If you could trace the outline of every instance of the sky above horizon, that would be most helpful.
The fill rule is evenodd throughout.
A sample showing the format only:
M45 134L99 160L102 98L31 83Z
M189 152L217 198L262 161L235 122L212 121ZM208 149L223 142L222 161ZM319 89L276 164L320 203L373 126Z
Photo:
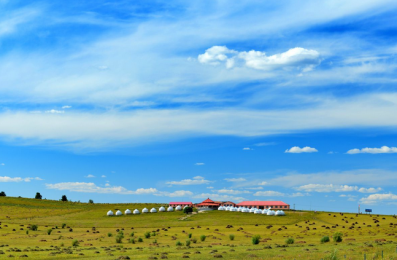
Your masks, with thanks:
M395 214L397 202L397 65L397 2L389 0L277 1L226 1L222 0L180 1L147 0L135 1L64 1L56 0L18 1L0 0L0 189L10 196L32 197L39 191L46 199L59 199L65 194L72 201L119 202L155 202L186 201L199 202L207 198L239 202L245 200L281 200L298 209L323 210L353 212L370 208L376 213Z

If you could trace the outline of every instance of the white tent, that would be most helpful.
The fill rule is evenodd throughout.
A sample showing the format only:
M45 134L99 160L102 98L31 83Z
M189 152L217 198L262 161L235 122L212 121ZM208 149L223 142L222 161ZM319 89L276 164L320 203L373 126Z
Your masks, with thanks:
M254 212L254 214L261 214L262 212L262 210L258 209L257 208Z
M140 211L137 209L136 208L133 212L133 214L140 214Z
M150 213L157 213L157 210L154 208L153 207L150 211Z
M266 209L265 208L262 212L262 214L267 214L268 210Z
M114 214L110 209L107 213L107 216L113 216Z
M142 211L142 213L149 213L149 210L146 208L145 207Z
M181 211L182 209L182 207L180 206L178 206L174 209L177 211Z
M172 206L169 206L167 210L169 212L173 212L174 210Z
M236 210L239 212L243 211L242 210L242 208L240 207Z
M222 206L221 206L217 209L220 211L224 211L224 207Z
M256 209L257 208L251 208L249 211L249 213L254 213Z
M272 216L276 215L275 214L275 212L269 209L267 213L267 215Z
M159 212L165 212L166 211L164 207L163 206L159 208Z
M285 216L285 213L281 210L278 211L274 214L277 216Z
M131 210L127 209L126 211L125 209L125 214L127 215L132 214Z
M249 213L249 209L248 208L244 208L242 211L242 212L247 213Z
M230 209L230 211L235 212L237 212L237 208L233 207Z
M121 216L122 214L122 213L119 209L116 213L116 216Z

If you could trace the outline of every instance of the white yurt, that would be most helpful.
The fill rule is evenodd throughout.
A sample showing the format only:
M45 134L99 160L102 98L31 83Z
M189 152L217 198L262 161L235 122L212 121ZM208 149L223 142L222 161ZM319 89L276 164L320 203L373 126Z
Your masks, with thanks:
M182 207L180 206L178 206L174 209L177 211L181 211L182 209Z
M164 207L163 206L159 208L159 212L165 212L166 211Z
M236 209L238 210L236 211L241 212L242 210L242 208L240 207Z
M116 216L121 216L122 214L122 213L119 209L116 213Z
M281 210L278 211L274 214L277 216L285 216L285 213Z
M246 213L250 212L249 211L247 208L243 208L241 212Z
M230 209L230 211L237 212L237 208L233 207Z
M174 210L172 206L169 206L167 210L169 212L173 212Z
M257 208L251 208L249 211L249 213L254 213L256 209Z
M224 210L223 206L222 206L218 207L218 209L219 211L223 211Z
M150 213L157 213L157 210L154 208L153 207L150 211Z
M133 212L133 214L140 214L140 211L137 209L136 208Z
M262 210L258 209L257 208L254 212L254 214L262 214Z
M266 209L265 208L262 212L262 214L267 214L268 210Z
M132 214L131 210L127 209L126 211L125 209L125 214L128 215Z
M142 213L149 213L149 210L146 208L145 207L142 211Z
M113 216L114 214L110 209L107 213L107 216Z
M275 214L275 212L269 209L267 213L267 215L272 216L276 215Z

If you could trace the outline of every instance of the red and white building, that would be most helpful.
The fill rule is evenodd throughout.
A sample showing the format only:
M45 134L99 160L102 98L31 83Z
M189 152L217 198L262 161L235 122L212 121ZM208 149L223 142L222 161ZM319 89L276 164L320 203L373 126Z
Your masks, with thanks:
M216 209L219 207L220 207L221 203L220 202L216 202L208 198L209 199L207 199L202 202L195 205L197 208L201 208Z
M236 207L236 203L229 201L222 201L221 203L220 201L220 206L226 207L230 206L229 207L231 206Z
M261 209L266 209L270 208L275 209L289 210L290 209L290 205L285 203L281 201L244 201L237 204L236 203L236 207L256 208Z
M182 208L186 206L191 207L193 207L193 203L191 202L171 202L170 201L169 206L174 207L181 206Z

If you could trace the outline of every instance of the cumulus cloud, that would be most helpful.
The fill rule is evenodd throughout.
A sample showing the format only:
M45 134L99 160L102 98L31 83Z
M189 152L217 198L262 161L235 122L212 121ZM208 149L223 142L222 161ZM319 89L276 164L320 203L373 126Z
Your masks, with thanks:
M196 166L200 166L205 165L205 163L199 162L200 163L195 163Z
M275 191L259 191L257 192L252 195L257 196L267 196L267 197L271 196L278 197L282 197L286 195L287 194Z
M163 192L165 191L155 193L154 195L157 196L175 197L190 197L194 194L191 191L181 190L177 191L171 192Z
M197 185L204 184L208 184L212 181L207 180L203 177L199 176L197 176L190 179L186 179L179 181L172 181L166 182L166 184L171 185Z
M347 153L348 154L354 154L367 153L374 154L391 153L397 153L397 147L393 147L383 146L380 148L367 148L357 149L357 148L349 150Z
M104 175L100 176L103 178L106 178L106 176Z
M247 180L244 178L225 178L224 180L228 182L243 182Z
M397 201L397 195L390 193L386 194L372 194L367 197L360 199L360 201L362 204L366 204L370 205L377 204L381 202L393 202Z
M26 178L19 177L12 177L4 176L0 176L0 182L29 182L33 180L40 180L38 181L42 180L41 178L37 177L24 177Z
M215 193L202 193L200 194L194 195L193 198L203 199L210 198L217 201L230 201L237 202L246 200L246 198L242 197L227 195Z
M378 192L382 190L383 189L379 187L377 188L362 188L358 189L359 192L364 193L374 193Z
M247 52L245 51L240 52L229 49L225 46L213 46L205 51L205 53L198 55L198 61L201 63L214 65L225 64L226 68L238 67L238 66L251 68L259 70L271 70L279 68L297 67L302 69L302 71L306 72L311 70L320 63L320 54L316 51L298 47L290 49L285 52L276 54L269 56L264 52L252 50Z
M264 181L261 182L256 185L268 185L268 182Z
M79 182L62 182L64 183L46 184L47 189L66 190L73 192L94 193L118 194L124 194L141 195L154 194L158 192L158 190L154 188L140 188L134 191L129 190L121 186L109 186L104 188L100 187L93 183Z
M53 109L45 111L45 113L58 114L62 114L66 112L63 110L58 110Z
M66 105L61 107L63 108L61 109L68 109L72 108L72 106Z
M297 146L295 146L291 148L286 150L285 153L309 153L318 152L318 150L314 148L308 147L308 146L301 148Z
M295 188L298 190L302 190L308 192L338 192L357 191L359 187L355 186L343 185L323 184L308 184Z
M221 189L219 190L213 190L213 192L223 193L227 194L231 194L235 195L240 194L248 194L252 192L248 191L242 190L224 189Z
M95 176L91 174L90 174L84 177L88 178L95 178Z
M242 149L246 151L252 150L254 149L247 147L246 147Z

